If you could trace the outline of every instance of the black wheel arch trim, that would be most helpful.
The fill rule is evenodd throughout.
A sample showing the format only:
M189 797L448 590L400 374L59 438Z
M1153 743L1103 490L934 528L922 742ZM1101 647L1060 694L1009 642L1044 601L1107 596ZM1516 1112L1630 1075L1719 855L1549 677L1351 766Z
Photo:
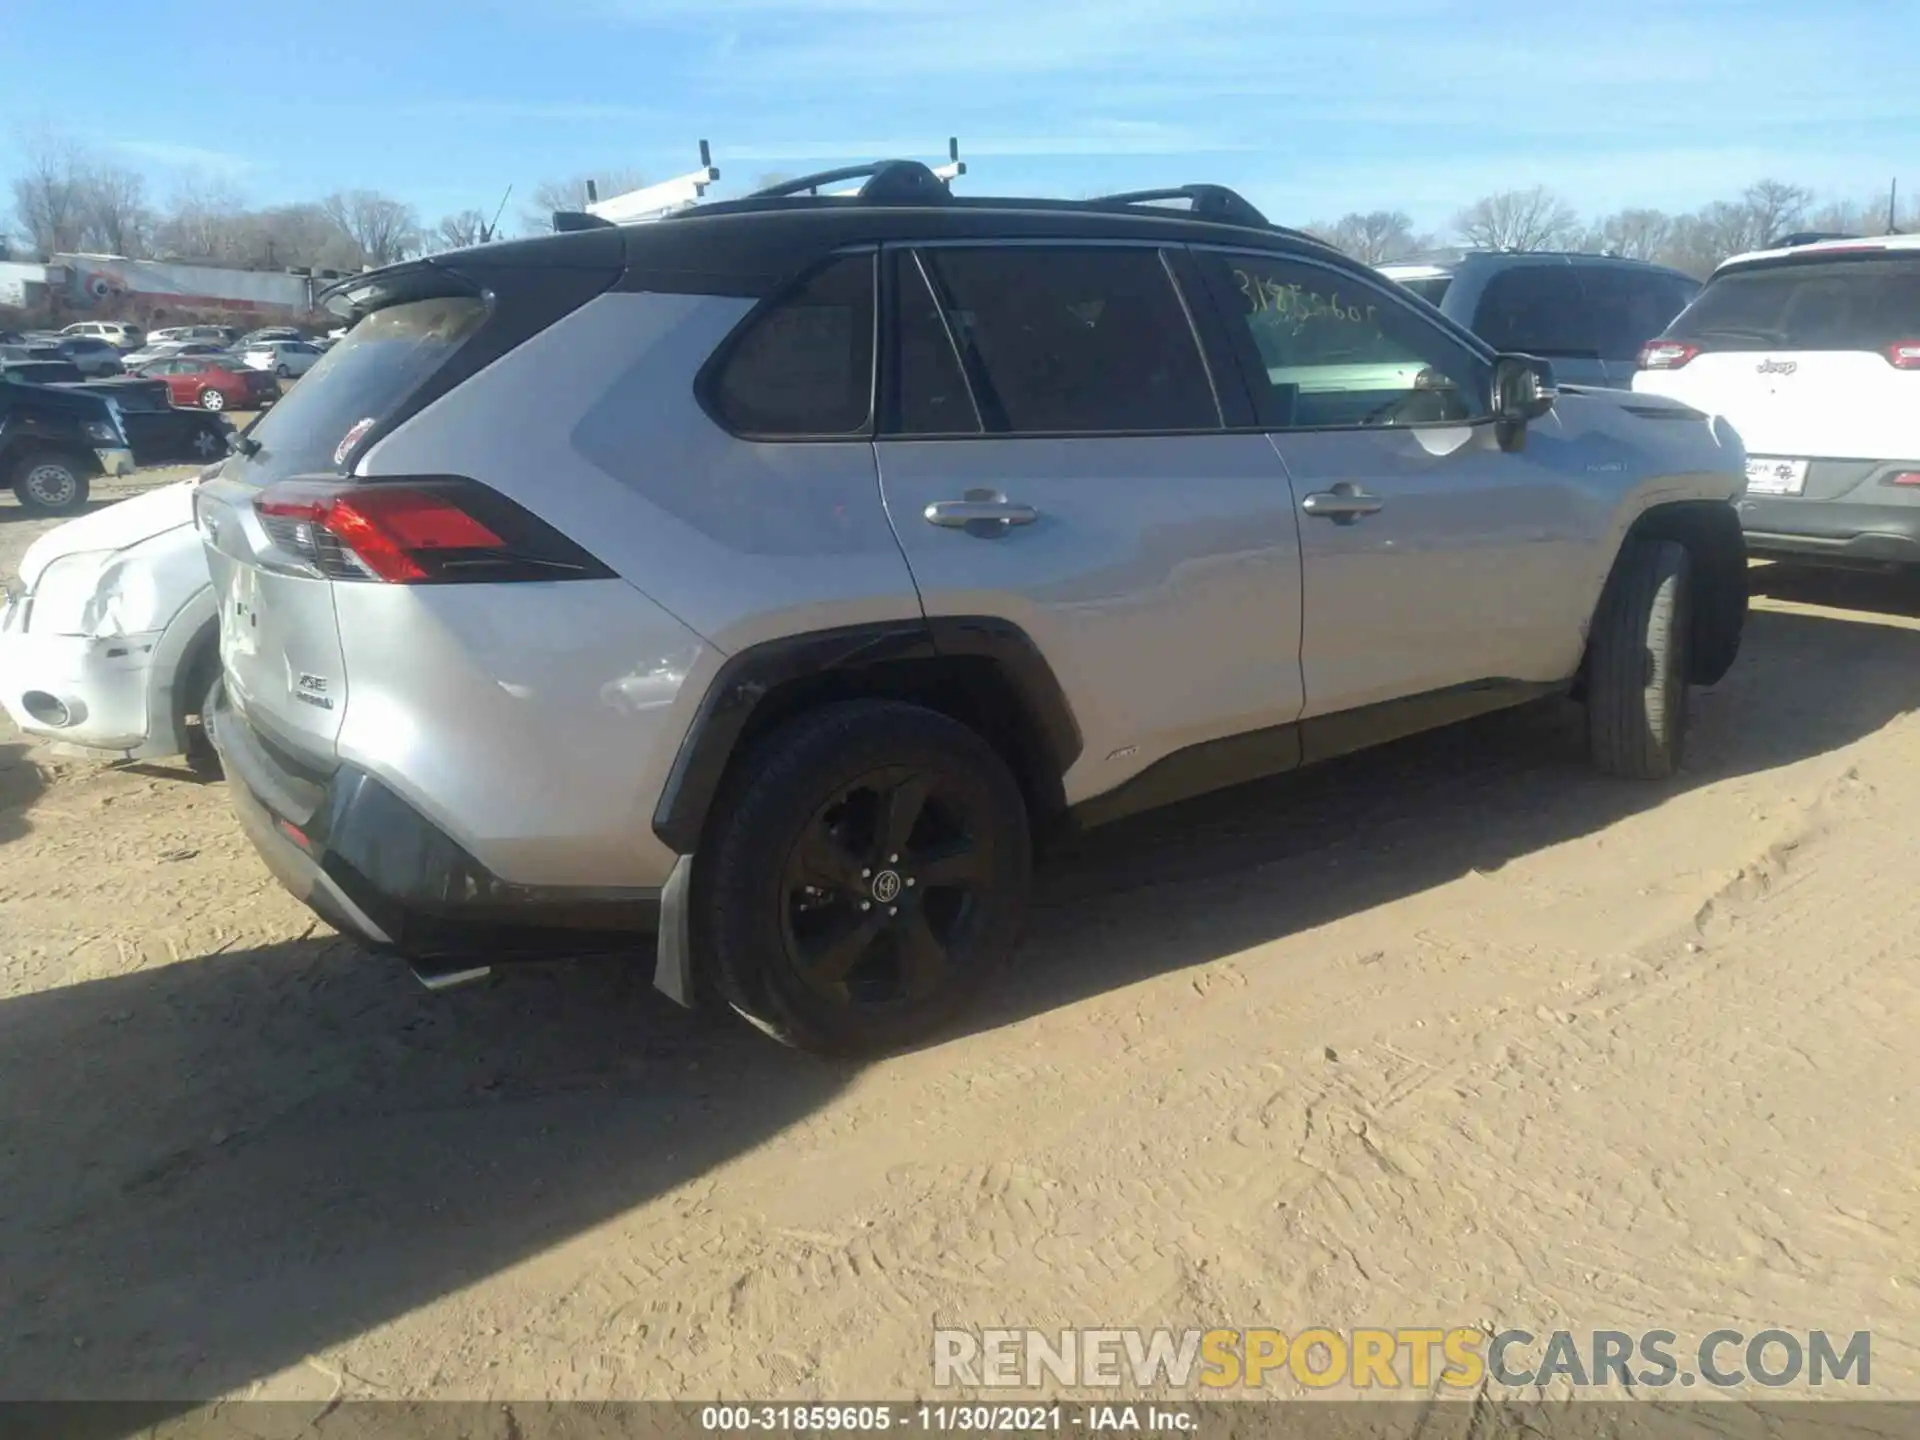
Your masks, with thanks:
M1045 788L1052 808L1064 809L1062 777L1082 751L1082 736L1058 678L1033 640L1015 623L988 616L942 616L860 624L782 637L740 650L724 662L702 699L670 770L653 815L653 832L678 855L694 854L726 772L760 706L784 687L822 675L865 672L909 662L975 659L991 663L1019 702L1046 773L1032 778Z

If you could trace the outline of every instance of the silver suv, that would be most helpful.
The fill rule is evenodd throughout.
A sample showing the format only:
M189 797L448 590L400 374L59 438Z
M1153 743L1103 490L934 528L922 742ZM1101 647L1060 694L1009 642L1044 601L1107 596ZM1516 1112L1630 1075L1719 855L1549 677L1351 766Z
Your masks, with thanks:
M1734 509L1745 459L1735 435L1678 403L1621 393L1556 396L1547 363L1495 352L1379 276L1213 186L1081 202L954 197L924 166L888 161L852 197L801 195L819 176L631 228L597 225L410 262L343 282L353 329L196 493L219 606L224 687L210 723L242 821L274 872L325 919L446 985L508 957L620 947L657 929L655 983L685 1004L712 992L784 1040L833 1051L896 1046L945 1022L1016 945L1037 835L1116 817L1549 694L1584 694L1596 763L1620 776L1666 777L1680 760L1688 682L1711 683L1733 662L1746 610L1745 555Z

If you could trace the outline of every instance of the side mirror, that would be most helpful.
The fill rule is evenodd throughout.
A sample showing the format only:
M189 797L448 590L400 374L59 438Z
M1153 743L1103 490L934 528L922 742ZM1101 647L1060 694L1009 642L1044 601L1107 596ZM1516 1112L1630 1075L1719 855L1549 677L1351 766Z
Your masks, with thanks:
M1501 355L1495 361L1491 395L1493 415L1502 447L1511 450L1522 448L1527 424L1551 412L1558 397L1558 389L1550 362L1527 355Z

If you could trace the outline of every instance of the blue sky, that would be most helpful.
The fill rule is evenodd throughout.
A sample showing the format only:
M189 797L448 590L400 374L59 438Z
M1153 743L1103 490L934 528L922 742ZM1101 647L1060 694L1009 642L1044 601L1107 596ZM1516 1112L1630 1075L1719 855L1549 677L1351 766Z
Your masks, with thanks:
M0 0L9 81L0 94L0 177L12 172L25 129L48 124L146 170L157 197L194 170L228 178L256 205L314 197L336 188L380 188L417 204L426 220L469 205L491 211L510 182L518 200L539 178L625 166L661 179L694 167L696 139L710 139L725 192L762 175L901 153L937 160L950 133L960 136L972 192L1068 194L1207 178L1239 187L1279 221L1326 219L1352 209L1405 208L1425 227L1443 227L1460 205L1492 190L1548 183L1587 212L1638 204L1685 209L1771 174L1840 198L1881 192L1892 175L1920 194L1920 87L1913 80L1920 7L1894 0L1616 0L1606 5L1488 0L952 0L331 0L326 6L226 6L159 0L107 7L83 23L67 6Z

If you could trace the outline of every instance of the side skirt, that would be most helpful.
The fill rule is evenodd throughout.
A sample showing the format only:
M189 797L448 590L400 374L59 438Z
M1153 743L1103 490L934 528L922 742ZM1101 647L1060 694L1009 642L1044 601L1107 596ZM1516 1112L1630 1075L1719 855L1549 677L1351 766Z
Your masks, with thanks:
M1069 827L1083 830L1199 796L1565 692L1571 682L1534 682L1492 678L1200 743L1166 756L1116 788L1087 799L1068 809Z

